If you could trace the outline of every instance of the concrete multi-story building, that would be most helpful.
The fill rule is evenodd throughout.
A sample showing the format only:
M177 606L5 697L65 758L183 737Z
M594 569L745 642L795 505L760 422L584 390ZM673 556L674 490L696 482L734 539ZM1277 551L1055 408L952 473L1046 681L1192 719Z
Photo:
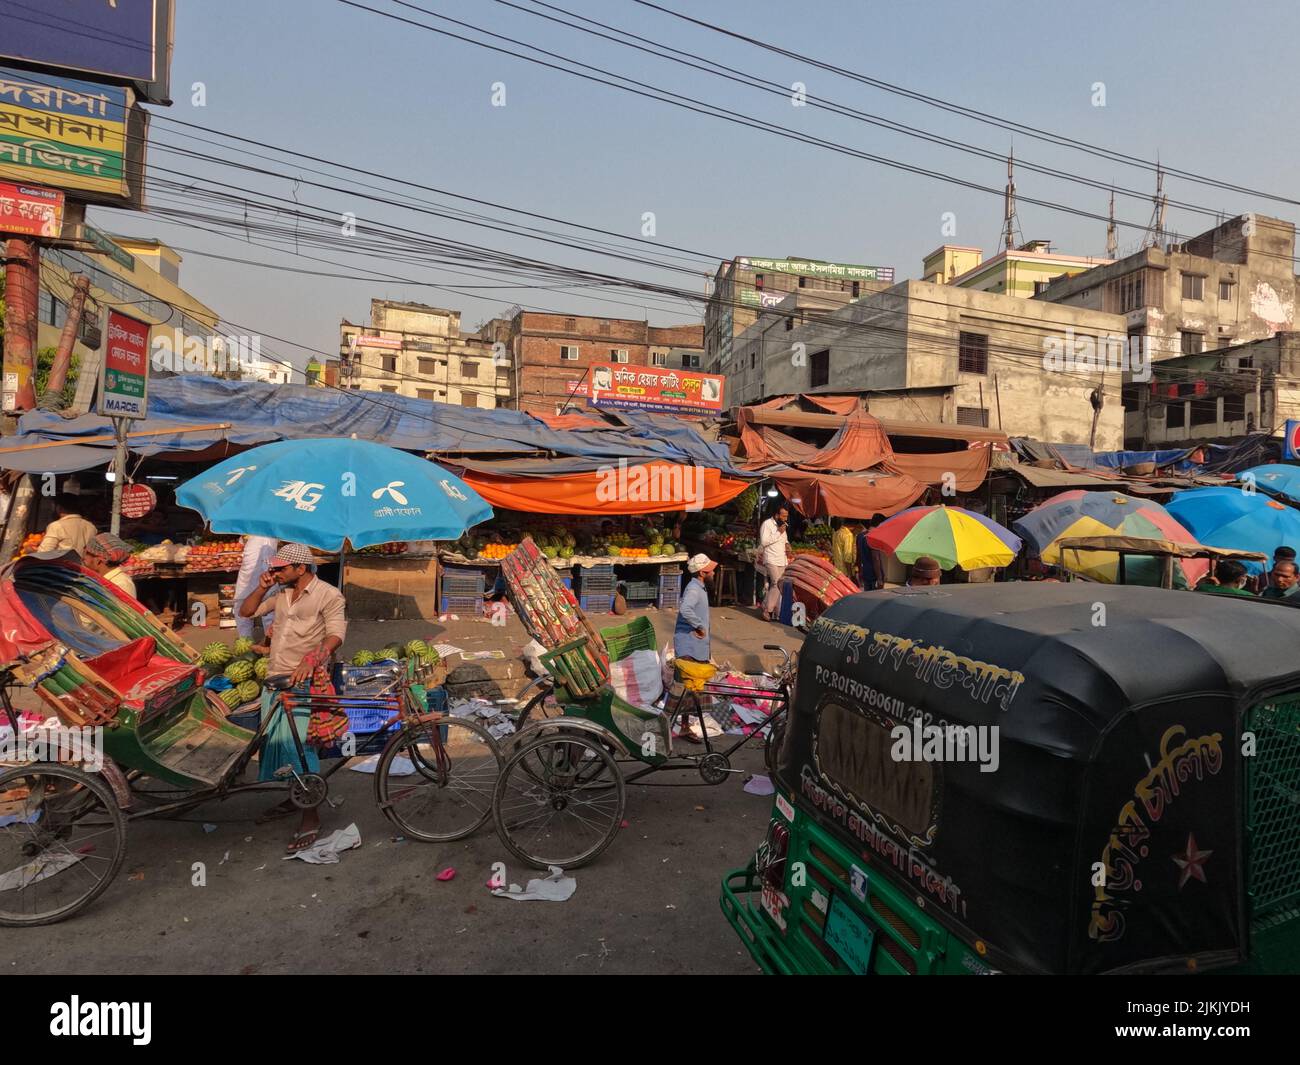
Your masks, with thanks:
M1125 385L1125 445L1133 449L1157 449L1227 441L1254 433L1273 435L1281 431L1287 420L1300 418L1300 332L1284 331L1267 338L1199 354L1173 357L1155 364L1151 381Z
M1075 275L1110 263L1110 259L1070 255L1053 251L1049 241L1033 240L1013 249L1004 249L985 261L981 248L943 244L924 258L922 279L930 282L1025 298L1040 294L1054 280Z
M1295 321L1296 279L1294 270L1295 228L1292 223L1259 215L1241 215L1181 244L1147 248L1106 265L1051 283L1035 296L1036 300L1124 315L1128 336L1141 339L1155 361L1230 347L1292 329Z
M835 293L847 300L889 287L894 281L894 268L838 263L792 257L781 259L738 257L721 263L715 275L705 314L702 369L711 373L728 373L726 367L732 360L735 339L752 325L764 310L773 308L791 293L818 294Z
M1125 319L1120 315L921 281L907 281L827 311L804 310L802 325L795 320L799 295L791 294L736 339L737 361L745 367L728 375L729 404L750 404L771 396L816 391L866 392L870 408L887 416L991 427L1008 433L1067 443L1093 443L1099 449L1119 449L1123 443L1120 361L1105 362L1104 342L1123 344Z
M511 375L506 346L497 347L478 333L461 334L460 312L413 303L375 299L371 301L370 324L365 326L343 321L340 328L339 384L344 387L389 393L471 407L493 408L508 405L511 392Z
M626 364L632 366L685 366L686 362L673 363L674 351L679 359L700 355L703 329L700 324L659 327L645 321L519 311L510 318L492 320L479 331L486 342L495 347L504 345L511 370L512 406L532 413L554 414L565 409L585 410L589 367L597 363Z

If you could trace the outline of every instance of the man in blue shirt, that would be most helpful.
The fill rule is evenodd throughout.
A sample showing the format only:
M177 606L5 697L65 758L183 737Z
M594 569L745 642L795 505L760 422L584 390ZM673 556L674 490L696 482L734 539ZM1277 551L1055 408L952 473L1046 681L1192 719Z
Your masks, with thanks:
M701 663L708 663L711 657L710 618L706 582L718 564L702 553L694 556L688 561L688 570L693 575L680 597L674 633L674 651L675 657Z

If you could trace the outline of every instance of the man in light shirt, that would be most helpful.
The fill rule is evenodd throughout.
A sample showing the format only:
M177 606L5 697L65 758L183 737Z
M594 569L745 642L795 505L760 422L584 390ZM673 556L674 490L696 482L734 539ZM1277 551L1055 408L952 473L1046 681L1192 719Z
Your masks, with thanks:
M236 612L236 629L238 637L254 637L255 619L239 614L239 607L258 585L260 577L275 556L279 541L274 537L251 535L245 537L242 552L241 563L235 586L234 600Z
M83 565L100 576L102 580L116 586L132 598L136 598L136 588L133 578L123 569L123 563L133 555L130 546L120 538L110 533L97 534L87 545L83 560Z
M787 529L790 512L786 506L780 506L774 515L761 524L760 530L758 566L767 577L769 583L763 605L764 620L775 621L780 610L781 592L780 582L789 558Z
M95 526L80 515L80 505L74 497L65 494L58 497L55 506L58 518L47 527L45 534L38 547L37 552L62 551L73 550L79 555L84 555L88 544L96 534Z

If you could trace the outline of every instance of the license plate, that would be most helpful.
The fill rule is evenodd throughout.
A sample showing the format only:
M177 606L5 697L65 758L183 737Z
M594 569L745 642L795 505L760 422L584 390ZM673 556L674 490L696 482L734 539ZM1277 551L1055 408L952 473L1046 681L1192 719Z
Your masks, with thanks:
M853 910L850 904L838 895L834 895L831 901L830 911L825 926L824 939L855 975L867 975L870 970L870 959L875 930Z

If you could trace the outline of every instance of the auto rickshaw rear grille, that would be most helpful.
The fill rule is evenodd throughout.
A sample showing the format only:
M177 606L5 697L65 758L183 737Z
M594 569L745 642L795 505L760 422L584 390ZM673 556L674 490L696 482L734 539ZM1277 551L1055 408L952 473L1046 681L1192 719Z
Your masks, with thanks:
M919 950L921 943L920 934L908 922L889 907L884 902L878 895L873 895L870 904L875 913L891 926L914 950Z
M1253 918L1300 900L1300 713L1300 696L1253 706L1248 713L1244 729L1255 736L1255 755L1245 759L1246 775L1247 882Z

